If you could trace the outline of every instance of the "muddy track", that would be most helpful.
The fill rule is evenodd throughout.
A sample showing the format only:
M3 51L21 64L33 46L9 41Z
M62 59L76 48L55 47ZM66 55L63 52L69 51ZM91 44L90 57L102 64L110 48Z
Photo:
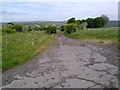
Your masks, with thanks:
M57 39L58 44L54 44L47 50L41 54L35 59L30 61L23 65L17 67L13 69L9 70L4 73L3 74L3 88L105 88L109 88L118 87L118 69L117 65L118 53L117 49L115 45L110 45L108 46L104 45L100 45L96 43L85 42L83 41L78 41L71 39L68 38L63 35L59 36L61 37L56 37Z

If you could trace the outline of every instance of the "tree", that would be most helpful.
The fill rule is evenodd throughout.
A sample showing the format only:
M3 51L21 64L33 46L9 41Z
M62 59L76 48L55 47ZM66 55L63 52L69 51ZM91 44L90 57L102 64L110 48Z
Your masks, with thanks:
M13 29L14 24L12 23L8 23L4 25L3 24L2 28L8 28Z
M15 24L13 27L13 29L17 30L18 32L22 32L22 27L24 27L20 24Z
M106 15L102 15L99 17L102 17L104 20L106 25L108 23L109 19L110 18Z
M87 24L87 28L93 28L94 26L94 19L92 18L88 18L86 21L88 25Z
M94 19L94 28L101 28L105 25L105 21L104 20L102 17L98 17Z
M75 24L79 25L83 22L81 20L77 20L76 19Z
M4 28L8 28L13 29L14 27L14 25L8 24L7 24L2 27Z
M82 18L82 23L87 21L83 19Z
M68 20L67 24L72 23L76 22L75 21L75 18L73 16L72 18Z
M14 25L12 22L8 22L7 24Z

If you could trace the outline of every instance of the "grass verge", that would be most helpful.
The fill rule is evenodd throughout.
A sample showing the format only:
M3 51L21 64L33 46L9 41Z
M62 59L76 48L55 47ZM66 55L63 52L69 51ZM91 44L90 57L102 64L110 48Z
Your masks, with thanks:
M118 34L119 36L118 32L118 28L114 28L110 27L112 28L107 28L93 29L79 30L78 30L74 33L70 34L66 34L67 37L72 38L78 40L82 40L96 42L107 44L114 43L118 43L118 38L119 38Z
M24 33L24 32L17 33L7 34L8 35L4 34L2 36L2 70L3 72L7 70L17 66L18 65L23 64L29 60L35 57L49 47L54 39L54 34L50 35L51 34L45 34L45 33L41 31L42 32L28 32Z
M2 72L2 30L0 26L0 72Z

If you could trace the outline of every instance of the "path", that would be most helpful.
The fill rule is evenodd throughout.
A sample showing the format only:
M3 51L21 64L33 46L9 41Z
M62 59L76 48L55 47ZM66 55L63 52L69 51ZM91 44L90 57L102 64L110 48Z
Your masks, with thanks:
M58 37L58 45L51 46L50 49L49 49L43 53L35 60L30 61L26 64L18 67L12 70L10 70L4 73L3 76L3 88L100 88L109 87L107 88L114 87L118 87L118 80L117 78L118 70L117 66L111 64L112 61L110 57L115 53L112 54L110 53L112 52L107 49L106 51L104 47L100 47L91 43L85 42L80 42L70 39L69 39L64 36L60 36L62 37ZM110 55L109 56L105 55L105 54L107 51Z

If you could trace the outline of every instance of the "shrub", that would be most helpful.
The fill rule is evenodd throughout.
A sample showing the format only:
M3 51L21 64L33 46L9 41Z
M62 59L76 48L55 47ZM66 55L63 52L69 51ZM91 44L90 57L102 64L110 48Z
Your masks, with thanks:
M75 24L69 24L65 25L64 29L65 27L65 33L69 34L75 32L76 31L76 27Z
M23 32L26 32L27 30L27 26L24 26L22 29Z
M7 28L3 28L2 30L3 32L12 33L16 32L16 30L15 29Z
M80 28L82 29L86 29L87 25L88 25L87 22L82 22L84 23L80 24Z
M41 27L38 25L34 25L36 26L33 26L33 28L36 32L37 31L41 30Z
M65 31L65 25L61 25L60 27L60 31Z
M47 26L45 25L40 25L40 29L41 31L45 31L47 28Z
M27 31L32 31L33 29L34 28L30 25L27 26Z
M22 32L22 25L20 24L15 24L13 27L13 29L17 30L18 32Z
M32 31L33 29L34 28L30 25L26 26L25 26L22 28L23 32Z
M57 27L53 25L49 25L46 29L46 33L50 34L55 33L56 33L56 31Z
M3 28L9 28L13 29L15 27L11 24L6 24L1 27Z

